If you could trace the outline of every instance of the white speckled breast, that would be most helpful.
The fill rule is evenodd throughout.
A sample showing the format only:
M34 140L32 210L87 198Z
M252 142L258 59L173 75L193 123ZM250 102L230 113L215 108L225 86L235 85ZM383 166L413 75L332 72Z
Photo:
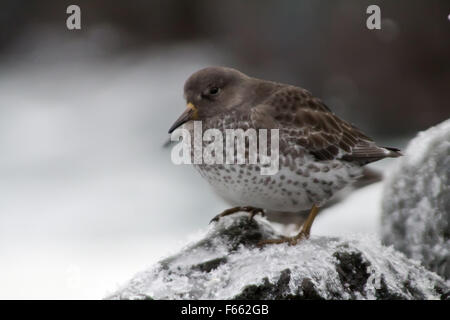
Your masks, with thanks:
M336 192L355 180L361 174L361 167L336 160L316 162L309 155L294 160L281 157L280 162L280 169L278 173L272 176L260 175L260 169L258 165L195 165L195 167L210 184L218 194L236 206L252 206L270 210L288 212L296 212L310 209L313 204L321 205L331 198Z

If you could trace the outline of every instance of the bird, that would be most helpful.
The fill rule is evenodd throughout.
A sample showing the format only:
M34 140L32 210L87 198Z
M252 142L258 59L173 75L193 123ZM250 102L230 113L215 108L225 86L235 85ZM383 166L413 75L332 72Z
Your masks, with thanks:
M209 164L201 163L193 164L195 168L208 182L218 194L234 206L217 215L212 221L216 221L225 216L242 211L248 212L251 218L266 211L285 212L295 213L309 210L308 216L297 234L290 237L262 240L259 245L287 243L294 245L310 237L311 228L320 207L324 206L340 190L358 180L361 176L365 165L386 158L394 158L402 155L398 148L379 146L370 138L354 125L340 118L321 100L305 89L300 87L251 77L233 68L212 66L204 68L192 74L184 83L184 97L188 107L169 129L169 134L181 127L193 133L195 121L202 121L202 130L217 129L223 132L228 129L256 130L267 129L279 129L279 170L273 175L261 175L261 165L248 163L240 164Z

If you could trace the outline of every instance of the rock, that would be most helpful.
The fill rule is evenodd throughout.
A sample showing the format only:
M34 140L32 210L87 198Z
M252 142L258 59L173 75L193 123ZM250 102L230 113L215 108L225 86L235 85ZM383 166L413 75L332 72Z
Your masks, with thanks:
M254 221L248 219L248 215L242 213L223 218L218 222L210 226L200 239L189 244L179 252L157 263L149 269L136 275L128 284L109 297L109 299L449 299L449 284L444 282L438 275L427 270L417 262L412 261L391 247L382 246L379 241L370 237L341 239L324 237L313 237L295 246L285 244L265 246L262 250L255 245L262 239L281 237L280 235L265 218L255 217Z
M392 245L412 259L421 261L423 265L447 279L450 279L450 119L417 135L409 144L403 157L399 159L397 164L387 176L383 198L382 239L385 244Z

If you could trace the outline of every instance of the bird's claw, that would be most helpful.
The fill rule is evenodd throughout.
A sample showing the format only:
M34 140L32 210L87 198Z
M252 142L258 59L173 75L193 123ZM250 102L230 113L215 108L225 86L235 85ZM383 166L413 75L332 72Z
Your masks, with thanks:
M236 207L228 209L217 215L208 223L210 223L219 221L222 217L233 214L239 212L245 212L249 213L249 221L253 219L255 215L260 214L264 217L265 213L263 209L259 208L252 207L246 206L248 207Z

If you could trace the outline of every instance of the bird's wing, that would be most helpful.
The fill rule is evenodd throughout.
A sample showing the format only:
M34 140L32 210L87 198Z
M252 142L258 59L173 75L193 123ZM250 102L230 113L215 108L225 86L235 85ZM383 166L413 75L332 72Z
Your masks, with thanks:
M395 157L400 155L397 149L380 147L357 128L349 123L337 117L321 100L314 97L306 90L291 86L286 86L275 92L262 103L251 109L251 119L255 128L262 128L269 129L276 128L280 129L280 148L283 143L284 147L294 152L299 145L318 160L330 160L339 158L348 161L353 161L363 164L387 157Z

